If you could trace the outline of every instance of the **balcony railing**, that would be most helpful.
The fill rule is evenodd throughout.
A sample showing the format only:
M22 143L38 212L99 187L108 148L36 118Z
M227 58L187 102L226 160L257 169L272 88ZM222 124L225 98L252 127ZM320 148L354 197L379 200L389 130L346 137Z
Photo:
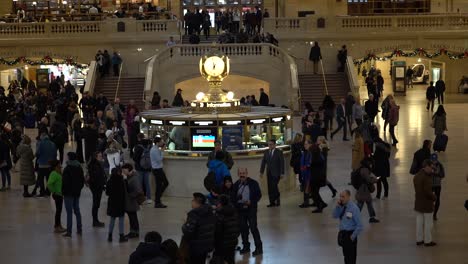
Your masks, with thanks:
M306 18L271 18L265 19L265 31L283 34L321 31L332 32L356 32L373 30L378 31L392 31L396 32L401 31L417 30L428 31L441 31L468 30L468 14L450 14L446 15L411 15L389 16L364 16L360 17L348 16L325 18L325 28L317 28L317 22L318 16L310 16Z
M72 36L79 37L86 36L91 37L104 38L108 35L119 34L126 35L137 34L144 37L146 35L154 37L154 33L159 32L174 35L179 35L178 20L145 20L123 19L108 19L110 20L98 21L57 22L47 23L6 23L0 24L0 37L2 40L17 39L25 39L32 38L36 39L57 37L57 33L62 37Z

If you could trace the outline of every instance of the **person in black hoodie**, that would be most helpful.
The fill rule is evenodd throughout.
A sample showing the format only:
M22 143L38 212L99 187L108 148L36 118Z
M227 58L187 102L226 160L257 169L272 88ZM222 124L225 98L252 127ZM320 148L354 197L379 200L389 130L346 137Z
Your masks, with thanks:
M182 229L183 234L182 243L187 243L189 256L189 263L194 264L205 264L208 253L213 250L214 246L215 229L216 219L210 206L206 204L206 197L201 193L193 193L192 210L188 213L186 222L183 224Z
M88 176L87 183L92 193L92 198L93 200L92 207L93 227L104 227L104 223L100 222L98 218L98 212L101 202L102 194L105 189L107 178L104 167L104 163L103 154L100 152L95 152L93 156L88 165Z
M130 256L128 264L158 263L156 260L159 259L163 260L167 258L162 251L161 248L162 237L158 232L152 231L146 234L143 242L140 243L136 249Z
M215 250L212 262L210 263L215 264L224 264L225 262L229 264L235 264L235 251L238 241L238 237L240 233L239 223L237 214L236 210L230 202L230 198L225 195L220 195L218 201L216 212L217 219L215 233Z
M432 141L430 140L424 140L422 148L415 152L410 170L410 174L415 175L424 167L422 165L424 160L430 159L431 155L431 151Z
M80 235L82 234L82 226L81 215L80 211L79 202L81 191L84 186L85 179L83 170L80 163L78 162L76 153L72 152L67 152L68 159L67 164L63 172L62 179L62 193L64 197L65 206L67 217L67 231L64 235L64 237L71 237L73 216L72 213L74 213L76 217L77 223L77 234Z

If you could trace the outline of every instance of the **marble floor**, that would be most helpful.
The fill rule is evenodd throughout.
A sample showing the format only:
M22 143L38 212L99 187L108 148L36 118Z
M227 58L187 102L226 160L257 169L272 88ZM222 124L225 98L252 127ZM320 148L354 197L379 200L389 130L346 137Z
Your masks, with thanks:
M358 253L358 263L365 264L375 263L388 264L394 263L431 264L449 263L468 264L468 213L462 206L468 195L468 185L466 181L468 149L468 104L458 103L468 101L468 97L450 96L445 106L448 114L449 143L447 152L438 155L446 168L447 176L443 183L441 207L438 221L434 227L434 240L440 244L434 248L415 247L415 218L413 210L414 196L412 176L408 173L414 151L418 149L425 138L434 139L433 132L429 126L431 115L424 108L424 87L416 87L408 91L407 97L396 97L400 107L400 122L396 130L399 141L398 148L393 150L391 159L390 196L388 200L375 200L375 208L381 223L372 225L365 223L365 229L359 238ZM0 255L3 263L66 263L70 264L93 263L128 263L128 256L137 245L138 240L123 244L106 242L106 229L92 229L91 224L91 195L89 189L84 189L81 201L81 207L84 223L83 236L66 239L52 232L54 208L52 200L43 198L23 199L18 181L19 176L15 172L13 191L0 194ZM264 197L259 210L259 226L264 245L263 257L237 256L237 263L281 264L286 263L342 263L342 253L336 242L337 222L331 218L332 207L336 201L325 187L322 192L325 201L330 205L321 215L311 214L310 210L297 208L301 196L298 191L285 195L281 208L267 209ZM160 232L164 238L171 238L179 242L181 235L180 227L190 206L190 199L166 197L165 201L170 208L165 209L143 208L139 214L142 233L152 230ZM351 142L336 140L331 143L329 159L329 179L340 191L348 187L351 158ZM105 212L106 198L100 213L102 219L108 222ZM363 219L367 220L367 210L363 210ZM61 217L65 222L65 212Z

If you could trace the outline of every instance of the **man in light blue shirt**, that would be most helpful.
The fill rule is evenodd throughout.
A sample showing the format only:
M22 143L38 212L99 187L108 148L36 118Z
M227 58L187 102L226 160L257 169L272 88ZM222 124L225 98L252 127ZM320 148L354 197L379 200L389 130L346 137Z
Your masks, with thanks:
M155 178L156 187L155 196L155 208L166 208L167 206L161 203L161 197L163 193L169 184L163 169L163 153L165 146L165 142L159 137L154 138L154 144L150 151L150 155L152 170L152 172Z
M346 190L340 193L340 198L338 202L336 207L333 212L333 218L341 220L340 221L338 239L338 243L343 249L344 260L345 264L355 264L357 257L357 238L360 233L363 229L363 224L362 226L360 211L357 205L351 201L351 194L349 190Z

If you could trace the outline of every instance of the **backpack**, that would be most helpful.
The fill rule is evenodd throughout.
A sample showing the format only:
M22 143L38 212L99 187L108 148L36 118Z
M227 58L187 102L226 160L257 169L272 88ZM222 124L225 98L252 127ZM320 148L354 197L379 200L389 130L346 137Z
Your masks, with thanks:
M362 182L361 172L360 174L361 167L359 167L359 168L351 172L351 185L357 190L359 189L362 184L363 180Z
M216 186L216 175L214 169L213 171L209 171L207 175L204 179L204 185L205 189L209 192Z
M143 147L143 152L140 158L139 164L142 169L146 170L150 170L152 167L151 162L150 151L150 147Z

